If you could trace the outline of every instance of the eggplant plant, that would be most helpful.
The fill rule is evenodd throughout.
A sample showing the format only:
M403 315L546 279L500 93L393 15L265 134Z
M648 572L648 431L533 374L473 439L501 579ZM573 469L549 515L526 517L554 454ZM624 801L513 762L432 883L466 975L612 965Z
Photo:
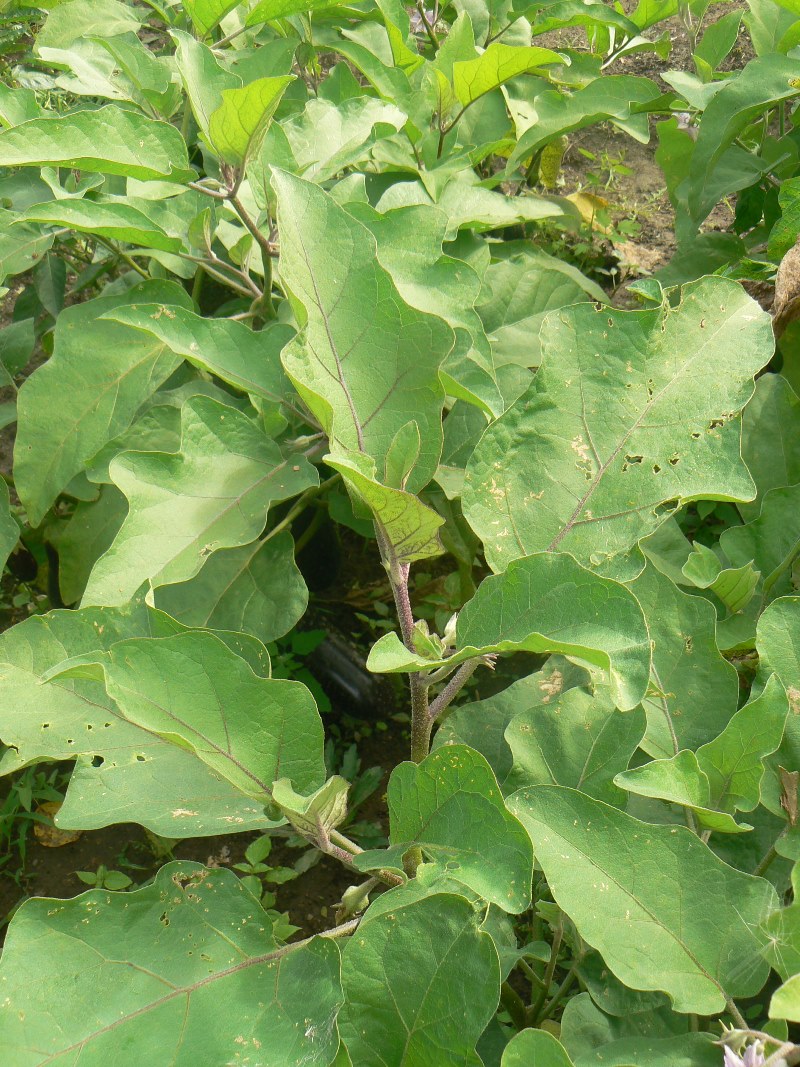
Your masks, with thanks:
M631 12L602 2L402 4L305 0L67 0L20 14L0 91L0 265L12 313L0 332L5 426L16 425L12 472L0 484L0 554L51 561L51 604L0 634L0 771L72 764L58 825L75 832L133 822L168 840L257 832L244 882L230 869L172 860L149 883L122 893L99 886L72 899L27 899L11 918L0 965L0 1058L5 1066L129 1064L396 1067L646 1067L800 1063L788 1024L800 1023L799 805L800 603L796 585L800 503L800 404L791 334L776 360L772 319L734 277L704 276L709 254L723 275L773 270L797 236L793 102L800 90L791 5L753 4L747 18L758 56L740 70L719 71L740 29L739 12L699 29L709 5L643 2ZM397 619L370 647L368 669L405 682L409 753L388 778L386 847L364 848L347 833L349 782L326 772L324 719L303 680L273 676L269 645L301 625L310 600L295 548L320 508L383 566ZM654 115L679 237L678 254L658 278L639 283L640 306L619 311L597 283L546 250L546 228L578 225L575 201L537 184L544 153L571 133L605 121L644 144ZM254 888L274 831L291 832L346 869L350 882L323 932L291 934ZM612 67L634 51L663 55L673 15L691 30L695 68L663 86ZM458 612L440 627L421 617L412 579L421 566L457 576ZM718 200L747 188L751 212L739 235L701 233ZM517 672L509 687L480 698L480 686L501 659Z

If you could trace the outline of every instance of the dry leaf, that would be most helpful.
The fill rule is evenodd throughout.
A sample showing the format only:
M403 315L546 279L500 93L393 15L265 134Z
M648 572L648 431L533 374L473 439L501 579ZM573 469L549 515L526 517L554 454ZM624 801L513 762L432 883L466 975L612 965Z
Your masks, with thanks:
M81 835L81 831L73 831L60 829L53 824L53 820L61 807L61 803L50 801L42 804L36 808L35 814L46 817L49 821L45 822L39 821L34 821L34 834L38 842L44 846L50 848L60 847L76 842Z

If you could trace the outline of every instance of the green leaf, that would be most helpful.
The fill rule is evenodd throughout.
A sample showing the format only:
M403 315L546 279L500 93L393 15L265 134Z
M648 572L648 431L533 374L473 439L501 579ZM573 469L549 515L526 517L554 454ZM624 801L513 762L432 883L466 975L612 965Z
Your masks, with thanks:
M468 465L463 498L464 515L483 541L489 566L498 571L515 557L546 549L572 552L580 562L635 574L639 564L624 558L641 538L656 529L678 501L700 498L735 500L753 498L754 485L740 458L740 426L736 415L753 393L753 376L772 354L770 320L737 283L708 278L684 287L680 305L628 312L579 305L548 315L541 328L542 349L547 353L529 390L485 432Z
M196 121L203 134L208 138L210 117L222 104L222 90L241 87L241 78L218 63L213 52L189 33L172 28L171 35L176 45L174 61Z
M196 630L157 639L134 638L117 642L106 653L90 654L56 666L45 679L74 676L83 677L91 664L100 664L106 690L126 720L174 744L190 749L202 762L244 794L267 804L271 799L272 785L278 776L290 777L301 789L315 789L324 778L322 722L309 690L300 682L259 677L246 662L213 633Z
M661 989L671 997L675 1011L713 1015L725 1010L726 998L755 996L767 978L768 968L758 955L762 943L756 927L776 906L776 891L767 881L741 873L723 863L688 828L649 825L577 792L557 786L539 786L516 792L507 803L527 828L556 902L570 916L581 936L601 952L607 964L620 980L634 989Z
M543 1030L526 1029L516 1034L508 1044L503 1052L501 1067L574 1067L573 1062L563 1047L553 1035Z
M0 572L4 568L9 556L16 545L20 535L20 528L11 511L8 485L3 481L0 490Z
M742 610L751 600L761 576L760 572L754 569L752 561L738 568L724 568L715 552L700 542L696 542L692 545L693 550L682 570L682 575L696 587L702 589L711 589L731 613L736 613Z
M272 799L281 812L298 831L322 839L343 822L347 815L347 796L350 785L349 781L335 774L310 796L304 796L293 789L289 778L281 778L274 783L272 791Z
M206 562L199 574L188 582L160 587L154 596L157 606L185 625L250 633L265 643L273 641L287 633L304 614L308 603L308 590L295 562L294 542L290 533L286 531L273 538L232 549L215 552Z
M330 939L318 938L288 951L275 940L272 920L232 872L179 860L162 868L150 886L124 894L95 889L70 900L35 899L24 902L10 927L0 968L2 1046L9 1064L81 1057L87 1065L107 1062L122 1050L137 1063L167 1056L176 1065L247 1058L269 1067L281 1067L301 1057L307 1064L327 1067L339 1047L335 1019L342 1001L338 948Z
M138 301L135 305L122 306L104 314L103 319L118 322L149 334L168 347L173 353L239 389L272 402L280 402L287 392L286 381L280 362L280 352L294 332L288 324L274 324L256 333L242 323L223 318L203 318L187 307L150 304Z
M719 542L720 548L735 567L744 567L752 562L762 575L764 593L768 594L790 567L800 548L800 536L795 519L800 502L800 484L768 490L764 495L759 516L742 526L734 526L723 531Z
M681 749L692 749L715 738L726 726L737 706L739 686L736 668L722 657L716 643L716 614L714 608L703 598L686 594L649 564L639 577L628 586L637 599L643 611L653 645L650 689L644 702L648 723L647 733L641 747L654 758L670 758Z
M770 489L797 484L800 480L800 400L782 375L768 373L761 376L757 381L754 395L744 410L742 421L742 456L756 484L758 495L754 501L737 505L746 522L758 517L765 492Z
M161 613L151 611L138 604L122 610L94 609L52 612L45 616L34 616L0 635L0 682L12 713L0 717L0 735L8 747L0 766L4 774L41 760L77 760L58 819L62 826L84 830L121 822L138 822L165 837L201 836L262 827L267 823L262 806L251 802L187 750L162 740L128 721L98 681L63 678L41 685L45 675L66 659L89 655L129 636L161 636L174 633L178 625Z
M204 37L230 12L237 6L240 0L181 0L182 5L189 15L195 28L198 32L199 36Z
M416 492L430 480L437 466L442 444L441 414L445 395L438 377L438 367L453 346L453 334L443 320L411 309L403 300L389 274L376 261L376 242L370 233L317 186L276 170L272 179L278 195L278 219L282 237L280 269L302 331L282 352L284 366L299 392L328 433L333 454L361 451L381 463L397 431L411 420L417 421L422 445L419 459L409 477L408 492Z
M65 605L74 605L81 599L93 566L99 557L110 547L128 511L128 503L123 494L112 484L102 486L99 498L94 501L80 501L65 525L49 536L58 553L58 579L62 600Z
M40 260L53 244L54 234L43 231L38 225L16 224L17 214L0 208L0 284L8 278L27 271Z
M494 774L483 756L467 747L447 745L434 751L418 765L408 762L397 765L391 775L387 795L390 818L390 849L361 853L355 859L356 866L363 871L392 866L402 870L402 856L417 846L441 874L467 886L486 900L493 902L507 912L517 915L530 906L533 856L527 835L516 819L507 811Z
M270 504L289 498L318 483L318 473L301 454L284 457L279 447L242 413L207 397L199 396L188 399L182 409L181 451L174 453L125 452L110 464L110 475L129 500L129 512L112 545L93 568L84 598L84 604L121 604L130 599L142 583L149 580L153 586L170 585L193 578L213 551L251 543L263 529Z
M273 116L288 85L294 80L293 76L260 78L241 87L222 90L222 103L209 117L208 137L213 147L225 162L241 168L251 153L256 150Z
M619 806L625 799L614 783L615 775L626 769L644 734L646 721L641 707L626 715L615 709L607 690L598 687L593 693L581 688L572 688L548 701L517 714L506 728L505 739L513 755L513 765L503 786L506 793L531 785L555 784L573 787L596 799Z
M745 128L769 107L800 94L800 61L775 54L752 59L737 76L723 83L723 87L706 106L702 116L687 179L687 197L689 210L696 225L702 222L717 202L716 191L711 188L717 165L725 151Z
M759 618L757 633L757 644L760 660L758 668L767 675L773 671L785 687L793 715L800 714L800 644L798 624L800 620L800 597L788 596L780 598L769 605Z
M542 553L514 561L503 574L487 577L459 615L456 630L456 652L445 661L415 656L403 647L396 634L387 634L374 645L368 657L368 669L378 672L397 672L453 665L470 658L491 653L517 651L561 653L598 672L610 686L616 705L626 711L639 705L648 685L651 642L637 601L621 584L598 576L578 565L569 554Z
M411 493L383 485L375 477L373 466L368 457L355 453L343 459L326 456L327 465L341 473L349 490L372 512L376 524L393 550L398 562L405 564L440 555L443 551L438 532L444 523L442 517Z
M135 8L119 0L69 0L52 6L36 35L36 50L40 52L42 48L67 48L75 42L87 36L112 36L130 32L135 33L139 28L141 20Z
M85 110L66 116L57 115L34 119L0 133L0 166L61 166L103 174L120 175L145 181L155 179L183 183L194 180L197 175L189 167L186 145L178 130L169 124L113 105L107 105L95 110Z
M769 1017L775 1019L781 1019L793 1022L800 1022L800 975L794 975L779 988L772 996L769 1007Z
M694 752L690 750L683 750L669 760L657 760L617 775L614 781L618 786L638 795L655 798L685 807L694 812L698 824L706 830L733 834L745 832L753 828L746 824L738 824L730 813L714 810L708 776L704 772Z
M114 240L169 252L179 252L182 248L181 241L168 235L164 230L136 208L124 203L110 203L86 200L63 199L33 206L25 210L18 218L20 222L34 222L63 227L85 233L94 234Z
M59 315L55 330L53 356L26 380L19 392L14 471L16 488L32 525L38 525L59 493L106 443L128 428L142 403L167 379L180 362L162 343L129 328L99 320L100 315L121 305L164 298L167 303L188 306L190 301L182 287L173 282L147 281L126 290L122 295L103 297L67 308ZM86 351L104 352L103 362L87 361ZM58 420L52 417L56 407L59 412Z
M452 82L456 96L463 107L467 107L480 97L519 75L539 73L545 76L544 66L563 63L563 56L546 48L513 46L494 41L478 58L454 63L452 69Z
M433 748L450 744L464 744L480 752L486 758L505 793L505 783L512 768L513 758L505 734L507 727L516 716L538 708L544 712L549 703L557 699L561 693L588 681L588 673L559 656L550 656L541 670L515 682L500 692L483 700L467 702L452 710L442 722L433 739Z
M522 163L555 137L607 120L631 133L636 129L635 122L637 117L651 109L660 96L658 88L650 79L625 75L600 77L569 95L553 89L537 94L534 115L529 116L525 122L516 121L518 142L509 159L507 173L513 173ZM644 135L637 138L645 142L650 136L645 120Z
M383 911L372 918L368 910L356 935L348 941L342 954L342 980L346 1001L339 1018L340 1033L354 1065L369 1067L441 1067L443 1050L453 1063L477 1064L473 1048L496 1009L500 990L500 966L492 938L480 929L481 917L465 898L447 894L437 894ZM394 891L380 899L388 904Z

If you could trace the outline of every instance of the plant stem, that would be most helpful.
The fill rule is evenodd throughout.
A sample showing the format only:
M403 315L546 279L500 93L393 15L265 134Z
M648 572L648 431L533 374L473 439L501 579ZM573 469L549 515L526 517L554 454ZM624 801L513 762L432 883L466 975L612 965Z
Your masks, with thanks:
M773 862L779 855L776 848L776 844L773 844L769 849L753 871L753 875L757 877L763 876Z
M479 658L469 659L462 664L438 696L434 699L430 705L428 713L429 718L432 724L439 717L459 694L481 662Z
M500 1003L508 1012L517 1030L521 1030L525 1029L527 1021L526 1010L525 1005L522 999L510 985L508 981L504 981L501 986L500 999Z
M734 1001L730 998L726 998L726 1008L733 1019L736 1025L739 1029L748 1030L748 1025Z
M416 7L427 35L434 48L438 50L439 46L439 41L435 33L434 29L429 23L425 14L424 5L423 0L417 0Z
M264 256L270 259L274 256L274 252L267 236L261 232L253 219L249 214L237 195L233 192L228 198L232 206L243 223L258 244ZM270 283L271 281L271 269L270 271Z
M552 1017L554 1010L558 1007L577 978L577 971L582 961L582 957L578 957L573 962L563 981L556 991L551 999L544 1007L541 1012L540 1021Z
M328 489L342 477L337 473L321 483L306 490L297 500L283 519L272 528L261 541L265 543L270 540L289 527L315 497Z
M202 290L205 273L203 267L198 265L193 281L191 296L193 303L199 312L199 301Z
M527 1019L534 1024L538 1023L542 1017L541 1013L553 979L563 935L563 923L559 922L558 926L554 930L550 956L543 979L543 986L535 1001L527 1012Z

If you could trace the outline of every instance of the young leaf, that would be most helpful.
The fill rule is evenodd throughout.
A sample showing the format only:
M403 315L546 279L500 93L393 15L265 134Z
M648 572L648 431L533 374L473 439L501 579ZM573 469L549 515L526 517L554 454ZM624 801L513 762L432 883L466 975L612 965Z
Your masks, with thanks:
M312 835L327 834L345 820L347 813L347 796L350 785L349 781L335 774L310 796L304 796L293 789L291 781L288 777L277 780L273 785L272 794L273 801L287 819L299 832Z
M742 526L734 526L724 530L720 538L720 548L735 567L746 567L751 562L762 575L764 592L768 594L791 565L800 548L800 533L794 520L800 501L800 484L768 490L763 496L761 510L758 517Z
M443 551L438 532L444 523L442 517L411 493L383 485L375 477L373 465L366 456L355 453L343 459L328 456L325 461L330 467L340 472L348 488L372 513L376 523L400 564L438 556Z
M732 614L740 612L751 600L761 576L760 572L754 569L752 561L738 568L724 568L715 552L700 542L694 542L692 553L683 567L681 574L699 589L711 589Z
M755 488L739 454L740 427L736 416L752 394L754 375L772 354L770 319L738 285L715 277L685 286L679 306L624 312L580 305L549 315L542 326L542 349L547 353L530 389L483 435L468 465L463 500L465 516L483 541L488 562L497 571L516 557L543 550L571 551L581 562L634 574L639 567L626 557L637 541L658 527L677 501L701 497L733 500L753 498Z
M56 115L34 119L0 133L0 166L61 166L103 174L120 175L145 181L157 179L181 183L195 180L196 174L189 167L186 145L178 130L171 125L110 104L95 110L84 110L68 116Z
M225 162L242 168L252 152L257 150L267 126L275 112L288 85L295 79L291 76L261 78L241 87L222 90L222 103L209 117L208 136L211 144Z
M406 651L396 634L386 634L370 649L368 669L381 673L435 668L489 653L519 651L560 653L575 658L583 665L599 669L609 682L615 703L624 711L637 707L646 692L650 667L650 642L639 604L623 585L598 576L577 564L570 555L558 553L541 553L514 561L503 574L487 577L459 615L456 630L456 652L446 660L429 660Z
M494 41L481 55L474 59L455 62L452 68L452 80L455 94L462 106L467 107L480 97L519 75L537 73L545 75L544 66L561 64L564 60L563 56L546 48L513 46Z
M126 894L94 889L70 900L33 899L19 909L9 930L0 968L2 1046L15 1056L22 1049L36 1049L37 1061L82 1058L88 1063L108 1062L122 1048L138 1063L166 1057L175 1064L212 1063L254 1055L264 1067L282 1067L300 1057L311 1067L327 1067L335 1054L339 1040L334 1019L342 1001L339 950L331 939L317 938L288 950L275 941L271 919L232 872L179 860L161 868L153 884Z
M69 199L62 199L30 207L17 217L20 222L34 222L63 227L131 244L135 244L168 252L179 252L182 248L181 241L169 235L142 212L129 204Z
M134 638L117 642L106 653L92 654L56 666L47 678L81 676L85 666L99 663L107 692L126 720L164 739L189 748L201 761L245 795L268 804L273 783L279 775L291 778L300 789L315 789L324 778L322 722L309 690L299 682L257 676L247 663L214 634L204 631L190 631L158 639Z
M106 443L128 428L142 403L159 387L180 363L163 343L129 328L99 320L100 315L120 305L162 299L168 303L189 306L190 300L182 287L173 282L148 280L125 291L121 296L102 297L66 308L57 319L52 357L32 374L20 388L14 470L16 488L32 525L39 525L56 496ZM87 361L86 351L104 352L103 362ZM60 417L52 418L57 407Z
M406 484L409 492L416 492L433 477L441 450L444 391L438 380L438 368L453 346L452 330L439 318L413 310L402 299L389 274L376 262L376 242L369 232L317 186L276 170L272 179L278 195L278 217L281 236L280 272L302 327L301 334L282 351L283 365L299 392L329 434L332 453L363 451L380 464L397 431L413 418L418 424L422 444L419 459Z
M687 828L646 824L577 792L558 786L537 786L514 793L506 802L530 832L536 853L556 902L570 916L581 936L600 951L611 970L631 988L664 990L671 997L675 1011L713 1015L725 1010L726 998L755 996L767 978L768 968L759 956L762 943L757 926L776 906L777 896L771 884L727 867Z
M362 871L391 866L402 870L402 857L413 847L418 847L441 874L465 885L486 900L491 901L507 912L517 915L529 906L533 865L533 856L527 834L506 809L495 776L483 756L464 746L445 746L430 754L420 765L407 762L398 765L391 775L387 795L390 817L390 846L387 851L377 850L361 853L354 861Z
M490 936L480 929L481 916L466 899L449 894L436 894L378 913L373 919L368 910L356 935L348 941L342 955L342 980L346 1001L339 1018L340 1034L353 1063L363 1067L401 1067L412 1064L441 1064L442 1049L453 1062L472 1063L476 1043L496 1009L500 990L500 970L497 952ZM389 893L382 900L389 904Z
M293 538L287 530L274 538L231 549L216 552L207 560L199 574L187 582L159 587L154 596L157 606L185 625L249 633L267 644L286 634L304 614L308 601L308 590L295 561Z
M271 503L289 498L319 482L316 470L302 455L285 457L276 443L270 439L244 414L209 397L198 396L188 399L182 409L181 450L177 453L125 452L109 465L112 479L129 500L129 512L112 545L92 569L83 604L121 604L130 599L142 583L149 580L154 586L174 584L195 577L212 551L250 543L262 532Z

